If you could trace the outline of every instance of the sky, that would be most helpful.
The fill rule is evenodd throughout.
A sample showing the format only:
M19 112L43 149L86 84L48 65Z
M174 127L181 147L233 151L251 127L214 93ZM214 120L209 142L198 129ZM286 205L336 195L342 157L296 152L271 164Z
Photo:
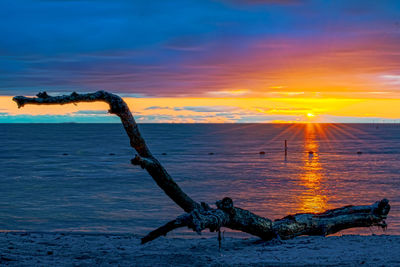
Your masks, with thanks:
M400 1L352 0L176 0L130 1L116 0L1 0L0 8L0 122L118 122L117 117L107 114L105 104L98 103L58 106L27 106L19 110L11 99L15 95L34 95L40 91L47 91L51 96L66 93L105 90L121 95L130 106L139 122L334 122L400 122Z

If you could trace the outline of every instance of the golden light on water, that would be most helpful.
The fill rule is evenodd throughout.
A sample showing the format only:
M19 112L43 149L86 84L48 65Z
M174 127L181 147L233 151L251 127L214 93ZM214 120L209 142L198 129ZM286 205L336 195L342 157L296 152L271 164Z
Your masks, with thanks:
M319 144L316 140L316 131L321 131L323 128L317 128L317 126L312 124L307 124L305 130L305 134L303 159L303 164L300 176L300 185L306 189L298 196L299 204L299 212L313 212L315 213L325 211L328 207L328 196L326 191L324 190L323 185L325 178L323 172L323 167L320 161L319 150Z
M343 124L322 124L308 123L297 127L304 130L304 137L302 153L302 163L296 183L301 189L297 191L296 200L296 210L289 212L312 213L317 213L322 212L328 209L335 208L332 203L339 197L336 188L330 188L334 183L334 176L326 172L326 168L332 169L332 166L324 166L331 164L328 158L325 162L323 157L332 157L329 153L335 146L335 142L345 139L352 140L352 145L356 144L361 151L366 147L377 149L377 145L366 143L365 137L376 138L369 133L355 127ZM294 135L298 136L298 132L292 129ZM321 144L323 144L323 150L321 153ZM355 150L354 153L355 155L358 150Z

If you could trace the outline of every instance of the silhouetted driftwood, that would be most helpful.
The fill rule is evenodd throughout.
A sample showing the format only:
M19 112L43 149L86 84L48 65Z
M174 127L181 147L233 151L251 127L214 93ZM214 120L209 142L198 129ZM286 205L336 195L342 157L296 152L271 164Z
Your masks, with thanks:
M385 222L390 209L389 201L385 199L366 206L348 206L319 213L309 213L290 215L275 221L257 215L249 211L234 206L232 199L225 198L216 202L216 208L211 207L205 203L199 203L195 201L182 191L158 160L151 154L126 103L119 96L103 91L93 93L81 94L74 92L70 95L56 96L49 96L46 92L42 92L33 97L16 96L12 99L21 107L27 104L45 105L100 101L108 103L110 107L109 113L115 114L120 118L132 145L138 154L130 161L134 165L139 165L148 172L162 190L179 206L186 212L142 238L142 243L148 242L166 234L174 229L182 227L188 227L200 234L202 230L219 231L223 227L242 231L259 237L265 240L269 240L278 237L282 239L288 239L302 235L326 235L335 233L344 229L355 227L363 227L378 226L384 228L388 227Z

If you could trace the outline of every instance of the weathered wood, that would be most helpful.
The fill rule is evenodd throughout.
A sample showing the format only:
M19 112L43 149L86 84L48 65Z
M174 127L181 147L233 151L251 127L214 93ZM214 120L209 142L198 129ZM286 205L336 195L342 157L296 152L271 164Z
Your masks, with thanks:
M338 232L342 230L357 227L366 227L377 226L385 229L387 226L385 221L390 209L389 201L384 199L368 206L346 206L341 208L329 210L322 213L308 213L289 215L273 222L268 219L236 207L225 209L217 203L218 209L212 209L205 212L196 210L179 216L176 220L172 221L150 233L142 239L142 244L161 236L165 236L168 232L180 227L186 226L194 230L198 233L207 228L212 231L217 230L222 227L226 227L235 230L239 230L259 237L265 240L269 240L275 238L288 239L303 235L324 236ZM233 204L229 198L226 198L221 201L228 200Z
M64 104L84 102L95 102L97 101L106 102L110 107L109 113L117 115L120 119L130 140L131 147L135 149L140 156L134 157L141 162L141 166L146 169L160 187L173 201L185 211L189 212L198 206L197 203L184 193L154 156L151 153L140 133L140 132L127 104L119 96L103 91L98 91L94 93L80 94L74 92L70 95L56 96L52 97L45 92L38 93L37 97L32 97L17 96L12 99L17 103L19 108L27 104L45 105Z
M287 239L302 235L329 235L348 228L378 226L383 228L387 227L385 220L390 210L389 200L384 199L368 206L348 206L319 213L310 213L290 215L275 221L257 215L249 211L234 206L232 199L226 198L216 202L216 208L212 208L204 203L197 203L184 193L160 163L151 153L140 133L139 129L126 103L119 96L103 91L99 91L94 93L80 94L74 92L70 95L56 96L50 96L45 92L41 92L35 97L16 96L12 99L21 107L27 104L47 105L102 101L108 103L110 107L109 112L120 117L121 121L130 140L130 144L138 154L130 161L134 165L139 165L148 172L162 190L179 206L186 212L182 215L153 231L142 239L143 244L166 234L179 227L188 227L199 233L205 229L212 231L219 231L221 227L226 227L231 229L238 230L254 235L266 240L278 237L282 239Z

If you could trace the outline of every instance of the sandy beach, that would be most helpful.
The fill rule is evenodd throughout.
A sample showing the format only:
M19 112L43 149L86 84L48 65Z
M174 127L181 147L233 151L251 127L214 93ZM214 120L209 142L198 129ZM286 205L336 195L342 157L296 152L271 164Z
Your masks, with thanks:
M222 248L219 252L217 238L194 237L189 239L179 238L162 238L141 246L139 236L131 234L95 234L61 233L40 233L2 232L0 236L0 265L13 266L96 266L116 265L123 266L261 266L282 266L338 265L345 266L363 265L370 266L400 266L400 236L382 235L361 236L357 235L334 236L330 237L301 237L281 242L275 241L261 242L256 238L241 238L225 237L222 243Z

